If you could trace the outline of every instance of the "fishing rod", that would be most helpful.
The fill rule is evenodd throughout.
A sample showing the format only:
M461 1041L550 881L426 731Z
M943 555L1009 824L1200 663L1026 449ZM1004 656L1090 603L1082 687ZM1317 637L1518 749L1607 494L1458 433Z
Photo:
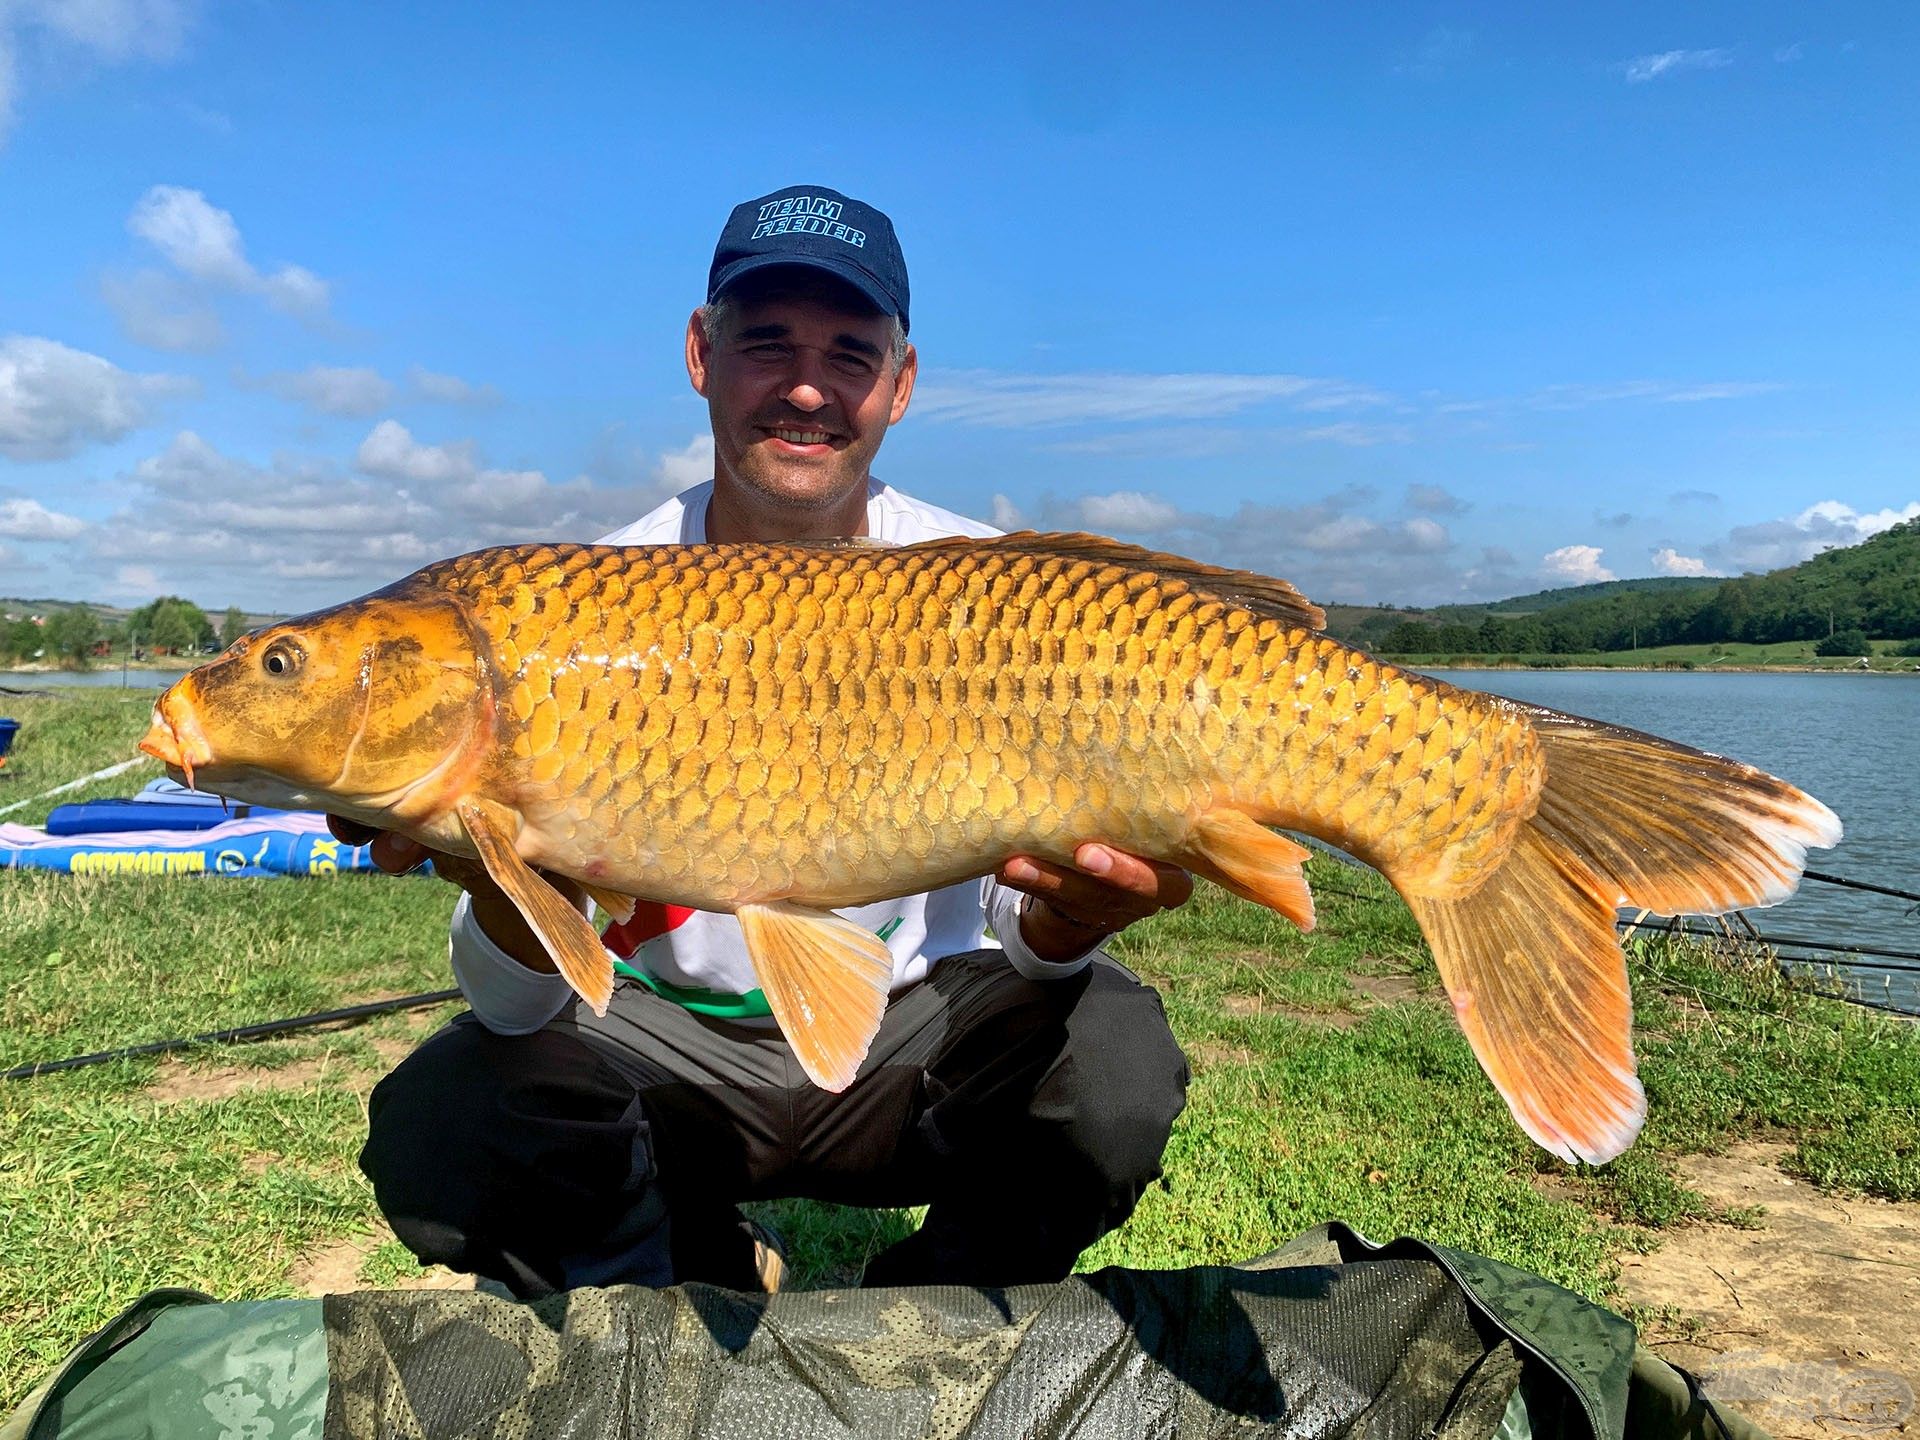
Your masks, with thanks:
M25 1079L56 1072L83 1068L115 1060L167 1053L198 1045L248 1041L337 1022L361 1019L400 1010L420 1008L461 998L459 989L448 989L367 1003L279 1020L217 1030L191 1036L159 1041L52 1061L31 1062L0 1072L0 1080Z
M1810 870L1803 870L1804 878L1838 886L1871 892L1914 901L1920 901L1920 894L1898 889Z
M1784 948L1814 950L1842 955L1887 957L1888 961L1913 963L1876 964L1863 962L1861 968L1920 969L1920 952L1914 952L1837 944L1794 937L1770 935L1754 930L1745 936L1736 937L1720 930L1692 927L1674 916L1665 924L1653 926L1640 919L1624 919L1616 922L1617 929L1653 929L1663 934L1674 934L1700 938L1732 938L1744 943L1757 943L1777 949Z

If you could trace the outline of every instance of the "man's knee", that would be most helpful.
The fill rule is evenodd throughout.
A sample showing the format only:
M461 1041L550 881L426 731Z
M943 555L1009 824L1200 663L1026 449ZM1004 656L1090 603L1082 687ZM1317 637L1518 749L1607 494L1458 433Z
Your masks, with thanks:
M1074 1150L1118 1193L1136 1196L1160 1174L1160 1161L1173 1124L1184 1107L1191 1070L1168 1025L1159 995L1119 966L1096 960L1091 978L1068 1023L1070 1040L1067 1060L1050 1079L1042 1103L1062 1121Z
M634 1089L576 1038L551 1030L518 1037L500 1036L473 1022L460 1022L435 1034L375 1087L369 1102L369 1133L359 1161L394 1229L417 1251L458 1252L482 1236L497 1238L530 1222L576 1226L611 1219L622 1196L650 1166L647 1130ZM438 1253L425 1257L459 1263L459 1253Z

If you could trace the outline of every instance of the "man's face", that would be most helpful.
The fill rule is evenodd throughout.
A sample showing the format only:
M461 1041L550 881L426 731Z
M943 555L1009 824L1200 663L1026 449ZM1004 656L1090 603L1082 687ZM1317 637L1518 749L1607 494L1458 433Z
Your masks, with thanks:
M697 311L687 333L687 365L695 389L708 400L716 452L716 478L753 505L808 511L831 510L865 488L870 464L889 426L906 412L918 364L912 349L897 369L888 357L890 318L837 305L833 296L800 292L738 297L723 332L709 344Z

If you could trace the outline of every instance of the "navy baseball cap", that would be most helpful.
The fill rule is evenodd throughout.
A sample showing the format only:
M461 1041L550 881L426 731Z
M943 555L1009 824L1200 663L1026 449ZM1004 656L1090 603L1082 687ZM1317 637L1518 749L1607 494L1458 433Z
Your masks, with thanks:
M821 186L790 186L734 207L717 244L709 274L708 303L748 273L776 266L801 266L824 271L853 286L884 314L898 316L904 332L909 326L909 291L906 267L891 221L878 209Z

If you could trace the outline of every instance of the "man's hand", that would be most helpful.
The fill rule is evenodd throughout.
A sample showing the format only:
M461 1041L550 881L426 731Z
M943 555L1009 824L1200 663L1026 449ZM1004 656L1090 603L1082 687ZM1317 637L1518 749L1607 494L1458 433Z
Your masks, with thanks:
M339 841L356 846L370 846L370 856L379 868L391 874L406 874L431 859L435 874L464 889L472 898L473 915L484 933L501 949L530 970L555 974L557 967L511 900L501 891L478 860L435 851L398 832L381 831L332 815L327 815L328 828ZM584 891L567 878L544 871L536 871L578 909L584 899Z
M1184 903L1192 895L1192 879L1182 868L1089 842L1076 849L1073 868L1023 856L1012 857L999 868L999 882L1033 897L1021 911L1021 933L1030 950L1042 960L1067 959L1081 954L1137 920Z

